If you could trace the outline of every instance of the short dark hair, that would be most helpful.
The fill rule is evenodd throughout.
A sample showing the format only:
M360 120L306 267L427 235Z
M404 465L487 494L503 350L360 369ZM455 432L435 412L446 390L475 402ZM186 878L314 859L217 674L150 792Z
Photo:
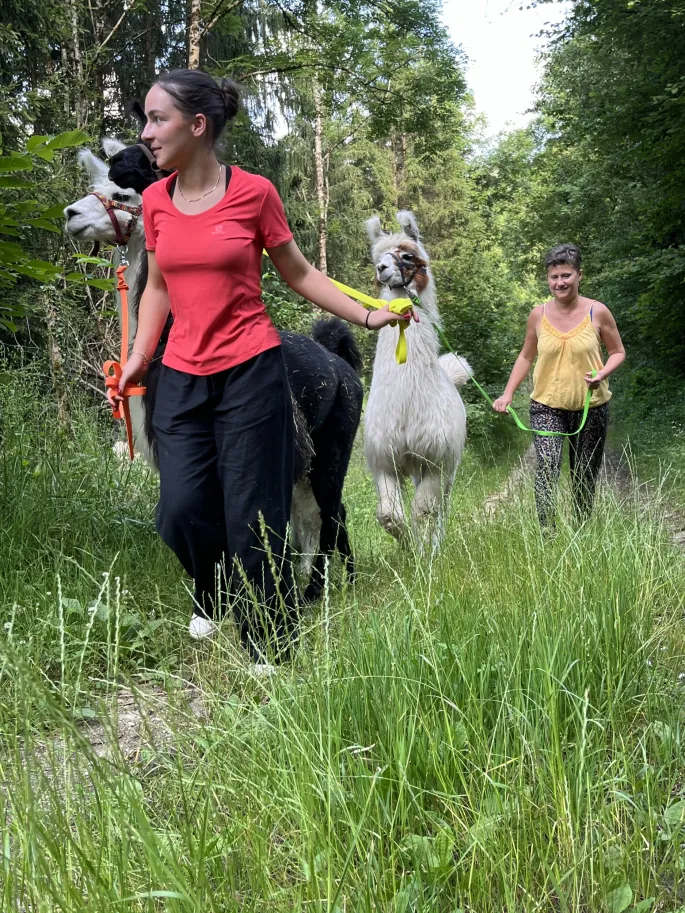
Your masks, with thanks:
M571 264L579 273L581 269L582 257L581 252L579 247L572 243L564 243L556 246L547 252L545 256L545 269L547 270L551 267L566 264Z
M200 113L204 114L210 126L210 138L213 143L218 140L228 121L234 118L239 110L240 95L238 85L231 79L223 78L218 82L200 69L175 69L158 75L156 82L171 96L176 108L189 119Z

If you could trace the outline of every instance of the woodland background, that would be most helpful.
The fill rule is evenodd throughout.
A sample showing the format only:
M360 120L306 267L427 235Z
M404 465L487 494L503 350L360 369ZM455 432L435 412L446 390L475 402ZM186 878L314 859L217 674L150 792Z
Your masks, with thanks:
M479 378L493 392L500 390L520 344L526 311L546 293L541 258L546 248L567 239L582 245L586 293L606 302L615 313L630 359L617 379L621 402L615 417L638 437L642 453L651 450L651 432L658 431L660 449L682 437L685 324L683 317L685 182L685 2L678 0L578 0L565 22L541 39L546 61L532 125L486 142L465 81L465 57L441 25L439 0L393 2L258 0L116 0L3 0L0 33L0 194L0 353L6 373L28 361L41 362L45 396L57 394L66 423L69 399L96 387L100 353L111 344L111 305L103 275L84 275L73 259L74 248L60 232L59 208L86 190L73 153L45 150L50 137L66 132L96 150L103 135L135 140L137 127L127 110L133 98L142 98L159 70L189 65L236 79L244 88L244 109L223 143L226 160L268 176L277 185L298 243L310 260L340 280L368 290L372 279L363 222L377 211L389 228L399 207L415 211L433 261L441 309L450 341L473 363ZM279 325L305 330L312 314L268 272L264 279L267 303ZM476 434L494 426L485 408L470 391L472 428Z

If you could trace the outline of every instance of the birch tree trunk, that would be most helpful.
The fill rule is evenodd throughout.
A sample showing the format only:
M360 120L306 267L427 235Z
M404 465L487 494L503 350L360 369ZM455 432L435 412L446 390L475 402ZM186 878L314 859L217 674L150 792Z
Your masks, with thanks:
M201 21L201 0L191 0L188 39L188 69L200 68Z
M96 104L100 122L104 121L105 107L105 88L104 59L100 58L95 61L95 69L92 78L94 78L97 84ZM104 6L104 0L92 0L91 8L93 15L94 34L96 46L99 47L105 39L106 27L106 18Z
M390 140L393 181L394 201L395 208L399 208L400 188L400 178L398 157L397 150L397 136L393 133Z
M70 84L70 70L66 43L61 44L61 58L62 70L64 75L66 91L64 93L64 113L67 118L69 117L71 112L70 101L69 82Z
M396 208L403 208L406 184L407 139L406 133L403 133L399 136L393 133L391 140L393 183Z
M315 78L314 85L315 119L315 163L317 196L319 212L318 219L319 268L322 273L327 274L327 200L323 148L323 110L321 92L321 87Z

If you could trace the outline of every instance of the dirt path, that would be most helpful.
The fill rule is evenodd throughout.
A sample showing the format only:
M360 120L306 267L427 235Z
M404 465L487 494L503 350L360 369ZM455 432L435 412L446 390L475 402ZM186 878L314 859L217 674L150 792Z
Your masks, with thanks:
M115 762L121 757L127 764L138 765L163 752L171 750L177 733L182 732L187 735L200 729L208 714L201 691L188 685L170 702L169 694L159 686L145 685L140 687L123 687L100 709L98 717L77 722L77 734L89 744L94 755ZM64 790L72 771L83 771L83 760L78 738L66 733L57 732L47 739L34 742L31 749L33 757L49 782L60 791Z
M491 517L510 497L521 485L530 481L531 485L535 466L535 452L532 444L517 461L502 488L490 495L484 502L484 511L487 517Z
M640 482L635 476L625 455L617 450L608 450L605 454L602 473L602 480L612 487L618 498L620 503L631 503L640 510L650 514L659 516L670 535L673 542L681 551L685 552L685 514L668 502L664 495L648 483Z
M100 720L84 721L81 725L82 731L98 756L112 756L114 738L120 753L127 760L136 761L143 749L158 750L173 740L173 731L181 726L187 730L189 726L198 723L206 717L206 709L199 689L189 687L183 690L182 706L170 707L168 693L160 687L147 686L136 690L124 687L117 693L116 704L111 707L108 729Z
M641 511L652 516L658 516L670 534L673 542L680 549L685 553L685 515L666 500L663 495L647 483L641 482L636 478L625 455L615 450L608 450L605 454L600 479L600 483L611 487L620 503L636 507ZM487 498L484 504L486 516L491 517L499 507L503 505L522 484L532 485L535 468L535 452L532 444L517 462L502 488Z

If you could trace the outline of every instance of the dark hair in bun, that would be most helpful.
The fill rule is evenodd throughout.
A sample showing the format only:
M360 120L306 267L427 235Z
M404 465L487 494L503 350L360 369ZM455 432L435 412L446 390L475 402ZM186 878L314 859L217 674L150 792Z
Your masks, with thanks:
M210 138L213 143L218 140L228 121L232 120L238 112L240 101L239 87L232 79L222 78L219 83L203 71L198 69L176 69L158 75L157 83L172 97L175 106L189 119L200 113L205 115L210 126Z
M223 77L218 84L223 95L226 118L227 122L231 121L237 115L240 105L240 97L238 85L231 79Z

